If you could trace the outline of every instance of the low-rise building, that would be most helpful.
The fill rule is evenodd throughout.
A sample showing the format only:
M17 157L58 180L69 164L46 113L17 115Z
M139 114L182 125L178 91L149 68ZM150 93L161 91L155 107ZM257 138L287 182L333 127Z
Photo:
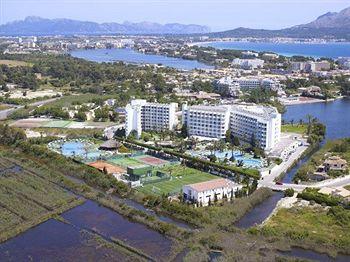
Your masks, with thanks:
M330 195L338 197L341 197L346 199L350 199L350 191L342 187L323 187L325 188L321 188L318 192L323 194Z
M326 172L333 170L334 171L344 171L348 168L347 163L347 161L343 159L338 156L332 156L328 158L327 158L324 163L324 167Z
M207 206L218 201L225 199L229 200L235 197L235 193L242 188L242 186L230 180L222 178L212 180L183 186L182 191L183 189L183 195L185 200L198 204L200 206Z

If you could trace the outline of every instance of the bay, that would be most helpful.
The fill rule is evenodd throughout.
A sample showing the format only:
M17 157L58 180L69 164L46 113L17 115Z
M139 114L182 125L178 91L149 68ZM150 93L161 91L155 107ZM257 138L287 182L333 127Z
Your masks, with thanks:
M219 49L247 50L259 52L273 52L282 55L290 57L295 55L304 56L308 56L316 58L323 57L331 58L346 57L350 56L350 42L326 43L286 43L264 42L250 42L244 41L236 42L221 41L223 42L211 42L200 45L203 46L210 46Z

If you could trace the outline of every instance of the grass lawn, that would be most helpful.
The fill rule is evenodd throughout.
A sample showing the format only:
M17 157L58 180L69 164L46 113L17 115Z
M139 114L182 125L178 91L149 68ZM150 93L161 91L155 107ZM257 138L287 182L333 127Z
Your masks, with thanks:
M149 184L137 189L145 193L154 194L160 194L158 195L165 194L172 192L180 192L183 185L191 184L201 182L219 178L218 177L195 169L186 167L181 165L177 165L173 166L169 166L159 169L159 170L169 174L173 177L171 180L159 182L160 183ZM153 187L158 188L153 191Z
M328 212L322 208L293 208L289 209L280 209L268 222L261 230L264 235L271 236L281 236L286 237L294 241L308 244L312 246L313 244L316 248L319 246L332 250L332 248L336 248L339 250L350 250L350 224L350 220L341 220L332 214L328 214ZM350 217L350 210L346 210L343 212L347 212L347 216Z
M44 125L44 127L53 128L62 128L66 127L71 124L72 124L72 121L58 120L54 120L56 121L51 121Z
M305 124L301 125L297 124L290 125L292 124L285 124L287 125L282 125L282 132L295 133L301 134L305 134L307 130L307 125Z

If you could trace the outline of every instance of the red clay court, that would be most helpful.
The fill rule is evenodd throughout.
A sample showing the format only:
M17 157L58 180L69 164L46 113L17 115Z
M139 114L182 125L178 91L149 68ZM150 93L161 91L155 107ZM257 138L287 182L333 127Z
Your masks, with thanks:
M162 166L169 163L168 162L168 161L151 156L146 155L144 156L135 157L138 161L142 162L142 163L154 166Z
M115 173L119 174L120 173L125 173L126 171L126 170L116 165L113 165L103 161L96 161L94 162L88 164L88 165L98 169L101 171L103 171L105 167L107 171L107 173L111 174Z

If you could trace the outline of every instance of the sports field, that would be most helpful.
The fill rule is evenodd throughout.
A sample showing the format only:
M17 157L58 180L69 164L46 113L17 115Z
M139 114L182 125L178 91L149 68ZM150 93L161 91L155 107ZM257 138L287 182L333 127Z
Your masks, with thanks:
M72 121L66 121L62 120L59 120L55 121L51 121L45 124L43 127L56 128L62 128L66 127L74 122Z
M124 158L112 158L107 161L111 163L126 168L128 166L134 167L138 166L142 166L145 164L141 162L140 162L135 159L127 157L122 157Z
M146 185L143 187L139 187L138 190L145 193L152 194L156 194L160 195L170 193L177 193L181 191L183 185L185 185L217 179L218 177L195 169L186 167L181 165L172 165L174 166L169 166L159 169L159 170L172 176L170 180Z
M168 161L162 159L147 155L145 155L141 156L133 157L133 159L137 159L136 160L148 165L155 166L163 166L169 163Z

